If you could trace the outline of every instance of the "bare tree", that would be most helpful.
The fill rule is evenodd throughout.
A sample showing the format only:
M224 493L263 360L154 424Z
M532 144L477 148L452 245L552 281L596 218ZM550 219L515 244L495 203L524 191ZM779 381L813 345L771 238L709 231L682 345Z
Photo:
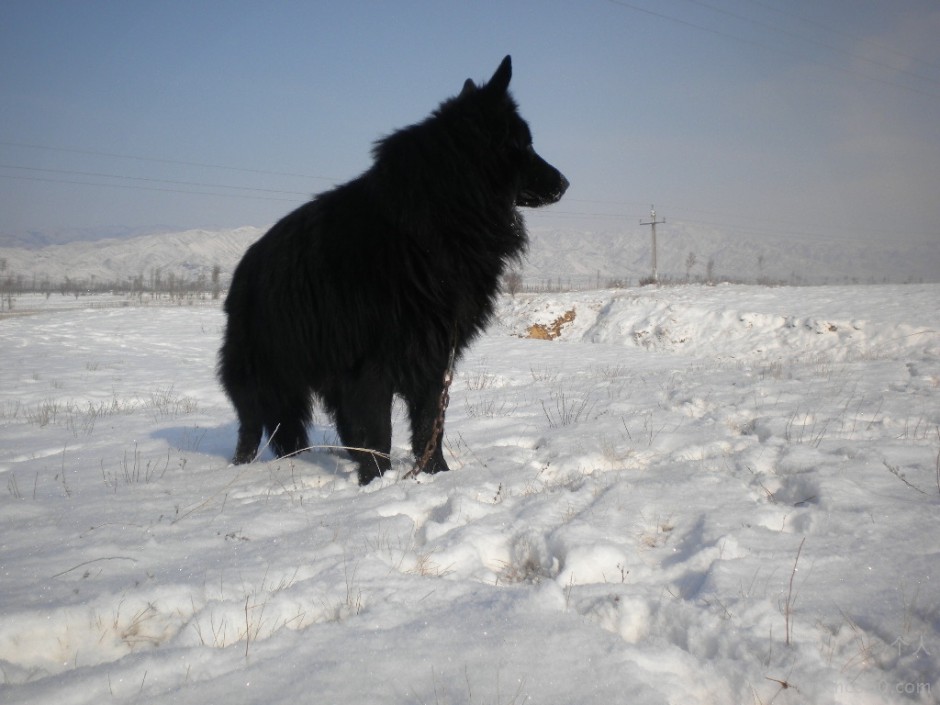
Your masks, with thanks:
M522 275L516 270L511 270L506 273L503 279L503 289L513 297L518 293L522 285Z
M215 300L219 299L220 295L220 276L221 268L217 263L212 269L211 279L212 285L212 299Z

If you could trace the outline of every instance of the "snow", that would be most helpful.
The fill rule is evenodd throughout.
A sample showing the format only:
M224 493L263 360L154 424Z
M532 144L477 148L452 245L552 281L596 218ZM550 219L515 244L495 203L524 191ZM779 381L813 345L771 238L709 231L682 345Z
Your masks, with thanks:
M297 458L229 467L235 440L235 418L213 374L224 319L217 301L143 302L107 298L17 297L13 315L0 322L0 591L0 700L4 703L489 703L931 703L940 691L940 306L940 284L901 286L776 288L691 286L528 295L502 299L495 324L461 362L452 389L446 436L451 473L408 481L407 425L397 411L393 473L362 489L345 454L320 447ZM321 416L311 431L318 447L338 444L327 417ZM551 341L524 337L534 323L554 333Z

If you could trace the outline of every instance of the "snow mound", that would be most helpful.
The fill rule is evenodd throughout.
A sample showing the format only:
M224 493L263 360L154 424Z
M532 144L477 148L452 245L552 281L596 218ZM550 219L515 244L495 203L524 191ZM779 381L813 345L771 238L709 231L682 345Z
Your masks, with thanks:
M869 311L852 300L858 287L817 287L769 289L757 296L739 296L746 288L724 285L717 287L691 286L633 291L601 290L568 295L563 303L549 295L520 295L502 308L501 323L515 335L569 341L618 344L657 352L684 352L724 359L752 360L814 355L839 360L892 356L902 349L913 354L937 354L936 329L931 327L929 311L901 313L905 303L889 296L900 291L905 298L934 290L931 285L904 287L873 287L872 291L887 294L888 302L873 301ZM544 333L533 336L533 329Z

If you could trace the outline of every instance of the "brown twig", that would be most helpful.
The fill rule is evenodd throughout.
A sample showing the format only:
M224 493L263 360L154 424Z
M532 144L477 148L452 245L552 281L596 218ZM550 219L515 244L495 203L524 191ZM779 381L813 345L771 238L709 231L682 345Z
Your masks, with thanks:
M798 693L800 692L796 686L788 681L789 676L783 680L775 678L769 676L765 676L765 679L778 684L780 688L771 699L768 704L774 702L780 693L786 690L792 689Z
M922 494L928 494L927 492L911 483L905 476L903 472L901 471L899 466L893 466L883 459L883 463L890 472L910 488Z
M936 477L938 492L940 492L940 450L938 450L936 462ZM938 438L938 441L940 441L940 425L938 425L936 429ZM34 494L35 496L35 489Z
M245 658L247 662L249 655L250 631L249 610L249 595L246 594L245 606L244 608L246 628L245 651Z
M57 578L77 569L95 562L117 560L126 560L137 564L137 560L131 557L119 556L112 556L110 557L103 557L85 561L68 569L51 576L51 579Z
M791 627L790 622L792 599L793 583L798 563L805 540L804 536L799 546L793 568L790 576L788 593L785 610L786 643L789 647L791 639Z

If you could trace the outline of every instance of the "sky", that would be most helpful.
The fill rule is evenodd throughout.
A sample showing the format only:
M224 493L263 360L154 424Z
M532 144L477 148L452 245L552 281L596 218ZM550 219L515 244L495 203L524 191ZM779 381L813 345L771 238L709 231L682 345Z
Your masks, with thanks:
M469 78L486 81L505 54L513 55L513 92L533 130L536 150L565 173L572 185L560 204L526 214L529 226L570 231L635 229L654 203L658 217L736 234L779 240L818 239L905 244L940 241L940 3L932 0L570 0L458 2L275 2L168 0L163 2L2 0L0 15L0 235L56 229L189 229L269 225L316 193L354 177L369 167L374 140L423 118Z

